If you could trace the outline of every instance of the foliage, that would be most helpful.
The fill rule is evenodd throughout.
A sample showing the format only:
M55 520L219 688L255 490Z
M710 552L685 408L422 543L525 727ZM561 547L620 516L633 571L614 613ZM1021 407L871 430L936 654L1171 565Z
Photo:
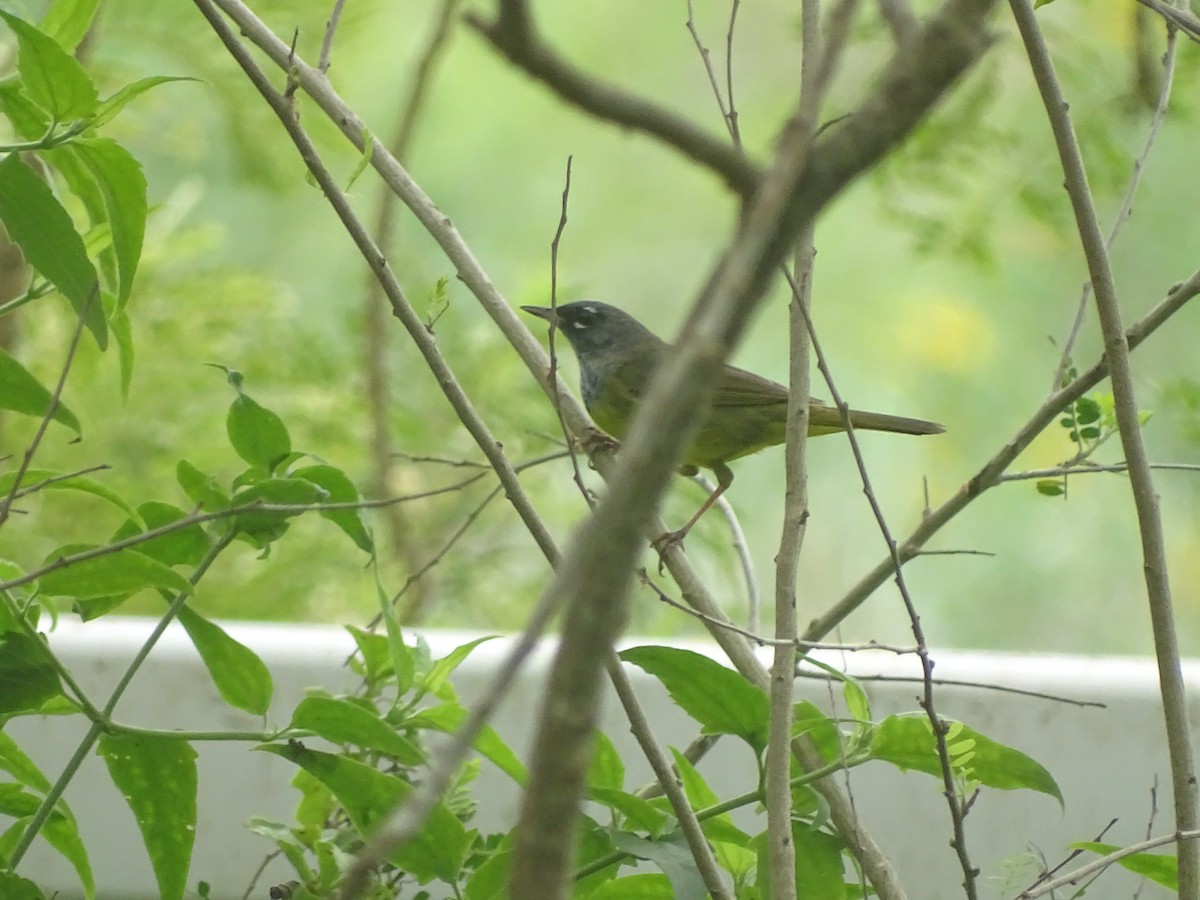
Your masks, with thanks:
M205 392L224 396L213 372L221 372L232 391L218 463L179 453L170 494L134 497L93 476L100 466L74 470L34 464L47 433L85 431L71 394L77 354L112 352L123 395L133 390L134 329L150 205L142 165L108 130L127 106L178 78L160 75L134 80L105 97L73 53L88 31L99 4L58 2L38 24L0 11L17 47L16 71L0 85L0 108L13 133L0 158L0 220L31 270L27 291L0 307L0 316L20 310L36 324L54 320L51 298L64 297L78 328L60 342L66 359L58 383L46 381L8 350L0 349L0 408L39 423L24 455L0 460L0 529L20 529L19 506L54 496L70 516L98 502L118 516L118 527L101 531L101 520L77 514L85 538L55 539L40 561L0 559L0 722L27 715L76 716L90 725L72 761L53 781L26 751L0 732L0 813L13 821L0 838L0 893L9 898L44 898L43 890L18 873L32 840L43 839L72 867L88 900L98 891L78 821L62 794L93 747L136 820L163 899L182 898L189 890L199 791L196 758L208 741L236 741L294 764L298 804L293 822L255 819L249 829L271 843L294 869L295 879L274 889L279 896L334 898L355 855L398 805L416 794L437 762L430 737L458 731L471 713L457 698L451 675L482 641L471 641L439 660L405 633L376 562L376 539L354 476L293 439L288 417L250 393L243 372L215 362ZM225 704L255 716L268 716L274 692L271 673L259 657L195 607L197 587L215 564L248 550L262 567L273 566L302 519L320 519L358 566L367 555L382 629L348 628L358 649L350 663L361 687L345 696L314 688L291 712L287 724L247 733L159 732L122 723L113 710L162 631L177 620L199 654ZM792 831L798 896L840 898L856 889L855 861L812 783L823 775L875 762L950 780L961 804L981 790L1029 790L1064 800L1052 775L1032 758L963 724L916 713L876 717L861 684L836 673L850 717L839 720L808 701L793 704L793 737L811 740L826 767L818 771L794 770ZM675 772L720 866L739 899L760 900L771 895L768 834L736 825L730 813L763 804L771 699L746 677L702 654L670 647L642 646L625 650L620 658L656 678L702 733L742 741L757 761L737 796L720 798L686 754L672 748ZM596 733L574 881L576 897L704 897L707 890L671 802L627 785L624 763L605 734ZM366 897L431 896L440 889L473 900L502 896L514 848L514 834L483 834L471 824L480 799L471 792L481 761L463 764L412 840L390 853L374 873ZM160 624L103 703L86 694L44 635L60 613L92 622L137 602L155 604ZM1095 394L1076 400L1061 421L1082 463L1117 430L1112 398ZM512 749L487 726L473 741L479 757L523 787L529 775ZM940 127L968 128L994 87L984 81ZM1171 860L1136 854L1121 863L1164 884L1175 884ZM426 324L430 332L450 306L446 280L436 282ZM962 251L985 259L989 248L966 232ZM198 894L210 897L214 886L199 881ZM930 224L927 243L946 237ZM644 863L657 871L622 871ZM364 153L353 178L371 162Z

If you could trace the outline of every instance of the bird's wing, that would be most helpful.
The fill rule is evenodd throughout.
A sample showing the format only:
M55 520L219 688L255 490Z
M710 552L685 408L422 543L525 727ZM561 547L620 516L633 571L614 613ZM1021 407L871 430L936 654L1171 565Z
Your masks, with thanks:
M786 404L788 397L788 391L783 385L736 367L728 366L714 390L713 407L745 407Z

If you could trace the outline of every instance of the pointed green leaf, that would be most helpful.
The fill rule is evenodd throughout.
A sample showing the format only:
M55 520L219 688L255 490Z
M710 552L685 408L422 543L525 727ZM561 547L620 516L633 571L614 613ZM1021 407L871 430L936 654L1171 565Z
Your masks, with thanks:
M10 774L20 783L29 787L42 794L49 792L51 786L48 780L32 760L26 755L9 735L0 730L0 769Z
M476 647L485 642L496 639L499 635L490 635L472 641L456 648L445 657L437 661L426 675L420 679L418 687L420 691L441 697L443 689L446 685L451 674L470 654Z
M637 796L618 789L599 787L592 787L588 793L589 799L612 809L625 818L624 827L639 831L645 831L653 837L660 836L669 819L666 813L651 803Z
M168 566L194 566L200 562L209 548L209 539L200 524L190 524L135 545L138 551ZM189 518L189 514L183 510L170 504L150 500L136 508L141 525L130 518L114 534L110 542L115 543L145 532L155 530Z
M9 900L46 900L45 895L35 883L8 871L0 871L0 895Z
M259 749L285 758L300 766L328 787L341 804L360 834L367 836L395 805L411 796L413 789L407 782L350 758L308 749L296 740L283 745L262 745ZM421 831L414 839L391 854L388 860L424 884L436 877L450 883L457 881L467 849L472 839L462 823L440 802L433 808Z
M327 503L358 503L361 498L355 486L342 470L328 465L314 465L296 469L290 472L291 477L307 480L321 487L327 494ZM334 523L349 536L359 548L369 553L374 552L373 541L362 519L361 510L348 508L335 510L322 510L319 514L324 518Z
M195 505L205 512L218 512L229 508L230 501L227 495L222 491L215 478L204 473L186 460L180 460L176 468L177 480L184 492Z
M41 831L41 836L69 862L79 878L86 900L92 900L95 895L94 878L85 846L79 834L77 823L64 802L60 801Z
M189 81L199 81L199 79L182 76L150 76L131 83L120 89L117 93L102 101L90 123L92 128L99 128L115 117L134 99L149 90L159 85L172 82Z
M526 769L514 752L503 741L491 726L485 725L478 734L473 745L476 750L519 785L524 786L527 780ZM423 709L411 717L406 723L418 728L428 728L452 735L467 719L466 711L456 703L445 703Z
M1050 773L1036 761L1021 752L994 741L966 726L957 729L956 741L974 741L974 754L970 762L970 778L982 785L1002 790L1029 789L1047 794L1063 802L1060 790ZM880 722L873 731L870 752L871 758L887 761L901 768L924 772L940 778L942 771L930 722L924 714L891 715Z
M148 210L146 181L140 165L129 152L113 140L106 138L80 138L66 148L75 154L92 174L104 199L106 219L111 231L111 244L116 260L120 281L116 292L117 310L122 310L128 299L141 253Z
M119 309L114 314L109 323L117 343L122 400L128 401L135 357L132 333L132 321L124 309Z
M376 559L372 559L372 573L374 578L381 619L386 628L386 646L396 689L396 703L411 688L415 675L415 664L412 652L404 642L402 629L392 599L384 589Z
M297 707L292 717L291 728L311 731L335 744L349 744L365 749L377 751L408 766L416 766L426 762L425 756L420 749L392 728L375 713L349 700L314 695L305 698Z
M140 522L140 517L135 509L122 497L109 487L87 476L48 469L27 469L22 480L22 490L35 487L39 490L60 491L74 491L89 494L104 500L136 520ZM16 472L0 473L0 495L6 495L12 486Z
M55 41L28 23L1 10L0 15L17 36L19 50L18 69L29 98L59 122L88 117L94 112L98 103L97 91L81 64Z
M624 787L625 767L611 740L601 730L596 730L593 737L594 747L589 768L587 784L593 788L606 788L620 790Z
M50 124L46 113L29 100L19 80L12 79L0 82L0 110L9 121L18 137L27 141L33 141L42 138L48 130Z
M86 600L131 593L148 588L157 588L177 593L192 593L193 587L187 579L164 564L134 549L126 549L89 558L52 570L40 577L41 592L50 596L69 596L77 599ZM50 554L45 561L45 565L95 547L84 545L68 545Z
M58 674L49 659L49 652L42 643L20 632L9 632L0 637L0 716L36 710L48 700L61 694L61 686Z
M616 848L639 859L649 860L659 868L668 881L671 888L670 896L678 900L705 900L709 895L695 861L682 836L678 832L661 840L651 840L626 832L615 832L612 837Z
M52 419L70 428L80 437L81 431L79 420L61 400L55 401L52 393L48 390L27 370L0 347L0 408L33 416L41 417L53 406Z
M276 464L291 452L291 442L285 425L280 417L241 392L230 406L226 421L228 437L236 453L250 465L270 472Z
M273 682L268 668L254 652L228 635L224 630L185 605L179 612L179 619L200 655L223 699L233 707L257 715L265 715L273 695Z
M1167 854L1135 853L1118 859L1117 863L1128 870L1142 877L1147 878L1173 891L1178 891L1178 869L1176 856ZM1091 851L1101 856L1105 856L1116 852L1122 848L1117 845L1089 841L1069 844L1071 849Z
M99 0L54 0L50 8L39 23L39 29L68 52L74 51L89 29L99 6Z
M0 216L13 242L20 246L29 264L56 287L69 301L78 314L82 314L101 349L107 346L107 332L103 305L98 294L97 276L83 242L70 217L45 182L14 154L9 154L0 164Z
M163 900L181 900L186 888L195 834L197 785L196 753L187 741L123 733L102 735L97 751L104 759L113 782L124 797L132 812L141 832Z
M705 734L734 734L745 740L758 752L765 748L767 739L769 704L766 694L739 673L706 656L687 650L658 646L643 646L625 650L619 654L623 660L638 666L661 681L677 705L702 725Z

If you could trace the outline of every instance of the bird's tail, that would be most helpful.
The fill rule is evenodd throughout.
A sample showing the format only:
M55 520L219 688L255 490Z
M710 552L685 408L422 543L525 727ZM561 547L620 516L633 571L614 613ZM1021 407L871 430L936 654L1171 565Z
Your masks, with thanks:
M919 435L941 433L945 431L942 425L925 420L859 410L850 410L850 419L854 429L882 431L895 433ZM844 430L841 414L836 407L814 404L810 408L810 426L809 433L815 435Z

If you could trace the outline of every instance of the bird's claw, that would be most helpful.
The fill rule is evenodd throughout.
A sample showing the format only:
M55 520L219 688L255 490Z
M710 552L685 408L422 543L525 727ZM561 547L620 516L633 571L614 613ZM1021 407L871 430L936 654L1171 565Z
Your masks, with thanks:
M663 574L665 565L665 556L669 549L676 545L682 547L683 540L687 533L687 529L679 529L681 530L667 532L661 535L650 544L657 553L659 558L658 569L659 575Z
M584 452L590 456L599 451L616 451L620 446L620 442L606 433L596 428L588 427L579 438L579 443Z

